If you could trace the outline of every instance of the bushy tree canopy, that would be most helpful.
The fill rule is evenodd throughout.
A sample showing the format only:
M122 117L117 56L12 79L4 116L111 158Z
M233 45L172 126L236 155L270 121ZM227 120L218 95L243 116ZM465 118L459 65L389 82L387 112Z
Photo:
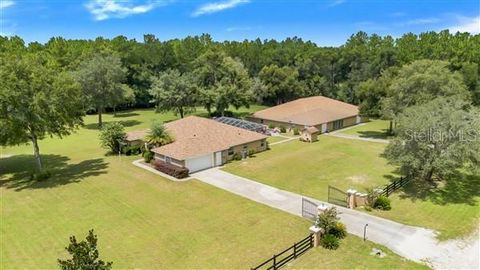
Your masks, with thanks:
M65 248L72 257L71 259L64 260L58 259L58 263L61 270L108 270L112 268L113 262L106 262L100 259L99 258L99 252L97 248L97 243L98 239L93 230L90 230L85 240L78 242L75 236L70 236L70 242L69 246Z
M155 101L157 111L173 111L177 114L180 114L181 119L186 114L194 111L200 97L196 81L191 73L186 73L182 74L177 70L167 70L167 71L160 73L159 76L153 78L152 88L148 91L154 98L154 103Z
M396 131L397 135L387 147L385 151L386 158L394 165L398 165L402 174L411 177L419 177L430 181L434 177L441 179L458 169L466 167L475 168L480 168L480 113L478 109L473 107L467 102L452 97L448 98L436 98L428 103L407 108L398 116L398 127Z
M75 81L69 72L60 71L50 65L51 59L48 54L40 53L24 53L20 54L3 54L0 59L0 145L12 145L31 142L33 146L38 169L42 170L42 165L38 141L47 136L55 136L62 137L68 135L83 123L82 118L85 113L80 86Z
M383 100L382 104L383 114L386 118L394 118L406 108L411 106L423 104L432 100L438 97L445 97L452 96L458 99L471 101L471 97L469 92L466 87L460 74L456 72L451 72L448 68L448 63L443 61L420 60L404 66L398 71L398 75L395 76L387 90L387 96Z

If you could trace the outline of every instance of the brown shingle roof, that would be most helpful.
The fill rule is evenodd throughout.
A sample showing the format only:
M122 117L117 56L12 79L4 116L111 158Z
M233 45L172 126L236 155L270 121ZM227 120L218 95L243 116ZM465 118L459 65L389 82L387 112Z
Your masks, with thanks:
M318 133L319 131L316 127L313 126L307 127L303 130L309 133L310 134Z
M300 125L313 126L355 116L358 115L358 106L353 105L336 100L321 96L316 96L312 97L303 98L259 111L253 114L254 119L255 118L270 120L287 123L291 123Z
M153 152L180 160L201 156L210 153L229 149L230 147L268 138L267 136L254 132L221 123L210 119L194 116L190 116L185 118L165 124L168 131L174 138L174 142L163 146L152 149Z
M140 140L144 140L149 131L149 129L144 129L146 130L142 130L127 132L126 135L125 140L129 142Z

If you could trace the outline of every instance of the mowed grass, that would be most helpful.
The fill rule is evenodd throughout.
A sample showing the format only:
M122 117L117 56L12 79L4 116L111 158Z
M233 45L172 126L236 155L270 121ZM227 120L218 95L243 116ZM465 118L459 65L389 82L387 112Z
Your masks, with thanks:
M272 146L270 150L256 155L256 157L228 164L224 169L229 172L251 178L266 184L320 199L327 200L328 192L328 184L344 190L351 188L355 188L362 191L373 185L377 186L387 183L389 177L395 177L394 167L387 165L386 160L380 158L384 146L379 143L361 142L328 136L319 136L319 141L312 143L306 143L296 140Z
M327 201L328 197L328 184L345 191L351 187L364 193L368 187L383 186L398 178L395 167L388 164L382 156L385 144L325 136L319 136L319 141L311 144L294 141L272 146L270 151L258 154L253 158L228 164L223 170L286 190ZM454 178L449 180L446 185L436 188L424 190L426 188L411 185L390 197L392 201L392 211L373 210L370 214L381 216L401 223L429 228L439 231L438 239L443 240L470 235L478 227L480 196L480 175L459 174Z
M99 238L99 248L102 259L113 261L115 269L222 268L248 268L266 259L276 251L281 250L302 238L308 233L309 222L278 210L264 206L194 180L186 182L173 182L136 167L130 163L139 157L105 156L106 151L99 146L96 116L87 116L85 120L86 126L73 135L60 139L48 138L40 142L44 164L53 174L52 178L44 182L33 182L29 180L29 173L35 165L29 145L3 149L3 154L13 156L0 159L0 222L0 269L57 269L57 258L64 258L68 256L64 249L70 235L75 235L82 240L92 227ZM138 110L120 114L116 117L105 115L105 122L122 120L129 130L148 127L153 119L171 120L176 118L171 114L156 114L150 110ZM399 268L410 268L414 263L408 262L395 255ZM381 268L382 260L371 264L371 268ZM339 258L348 259L341 253L337 253Z
M426 265L413 264L409 261L405 259L398 259L397 255L386 248L361 239L356 237L347 237L341 241L340 247L336 250L330 250L322 248L317 248L309 251L288 265L285 269L398 269L402 268L413 269L428 269ZM385 252L386 256L382 258L370 254L373 248L379 249ZM338 256L338 254L342 254L342 256Z
M288 139L288 138L277 136L269 136L267 139L267 140L270 144L273 143L280 142Z
M381 120L373 119L361 125L356 126L352 128L341 131L343 134L356 136L364 138L384 139L388 139L391 137L387 135L387 133L390 125L390 121L386 120Z

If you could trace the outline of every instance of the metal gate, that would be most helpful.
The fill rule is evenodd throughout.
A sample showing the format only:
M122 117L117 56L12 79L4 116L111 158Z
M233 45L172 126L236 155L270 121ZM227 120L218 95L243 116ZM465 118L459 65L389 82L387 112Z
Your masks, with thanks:
M328 188L328 202L334 204L345 207L349 206L348 205L347 200L348 198L347 193L337 188L333 187L329 185Z
M318 206L317 204L311 201L304 198L302 198L302 217L309 218L307 219L315 220L317 216L318 212L317 208Z

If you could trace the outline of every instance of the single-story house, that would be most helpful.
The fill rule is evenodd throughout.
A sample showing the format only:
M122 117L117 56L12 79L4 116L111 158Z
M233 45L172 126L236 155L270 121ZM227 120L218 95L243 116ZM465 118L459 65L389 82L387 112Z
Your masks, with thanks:
M296 100L272 107L256 112L248 118L248 120L266 125L281 126L288 128L298 128L300 131L307 127L315 127L322 133L328 132L361 123L362 119L359 114L358 106L353 105L343 102L322 96L301 98Z
M210 119L193 116L189 116L182 119L170 122L165 124L167 131L173 136L174 140L172 143L159 147L153 148L152 151L155 155L155 159L164 161L174 165L188 168L190 173L217 166L220 166L233 159L236 154L245 157L251 152L259 152L267 149L266 136L262 134L215 121Z

